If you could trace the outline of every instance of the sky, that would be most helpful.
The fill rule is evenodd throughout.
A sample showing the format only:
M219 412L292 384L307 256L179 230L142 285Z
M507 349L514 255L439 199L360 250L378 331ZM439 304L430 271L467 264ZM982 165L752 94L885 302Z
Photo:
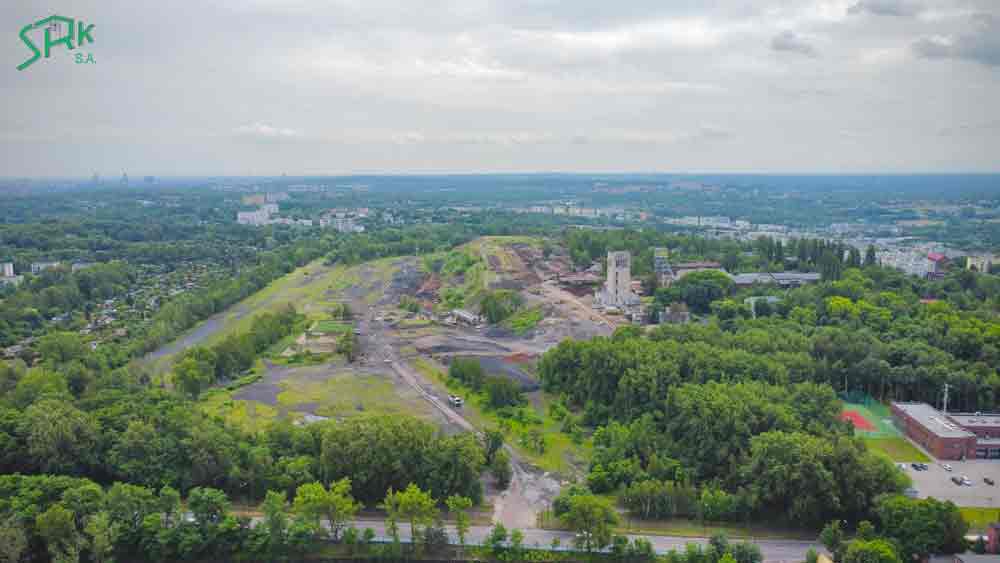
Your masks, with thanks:
M257 0L80 0L2 0L0 48L0 176L178 175L309 175L363 173L566 172L1000 172L1000 0ZM16 70L32 53L19 36L21 28L56 13L92 25L93 41L70 51L61 46L20 72ZM41 29L26 33L41 46Z

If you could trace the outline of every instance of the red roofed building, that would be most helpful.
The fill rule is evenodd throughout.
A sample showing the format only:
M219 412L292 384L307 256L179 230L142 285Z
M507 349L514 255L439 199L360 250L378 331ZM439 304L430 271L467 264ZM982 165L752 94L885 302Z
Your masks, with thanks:
M939 277L944 276L947 259L945 255L940 253L931 252L927 254L928 265L927 272L927 277Z

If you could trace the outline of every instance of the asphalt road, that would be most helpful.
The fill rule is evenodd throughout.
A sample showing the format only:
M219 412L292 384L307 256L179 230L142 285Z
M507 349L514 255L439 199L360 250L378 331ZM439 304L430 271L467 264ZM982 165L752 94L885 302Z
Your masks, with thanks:
M815 542L792 540L772 540L766 539L752 541L760 547L765 561L776 563L800 563L805 560L805 555L809 548L813 548L820 552L824 551L821 545ZM572 532L535 529L523 529L525 547L551 548L554 539L560 539L560 549L572 548L574 537ZM664 536L629 536L630 538L641 537L649 540L658 553L666 553L672 549L683 550L688 543L708 544L707 538L699 538ZM358 529L371 528L376 532L377 540L388 541L389 537L385 530L384 521L366 521L362 520L353 523ZM470 529L466 542L470 545L482 544L492 528L485 526L474 526ZM410 539L409 524L400 523L400 540L407 544ZM447 526L449 537L452 542L457 542L454 527Z

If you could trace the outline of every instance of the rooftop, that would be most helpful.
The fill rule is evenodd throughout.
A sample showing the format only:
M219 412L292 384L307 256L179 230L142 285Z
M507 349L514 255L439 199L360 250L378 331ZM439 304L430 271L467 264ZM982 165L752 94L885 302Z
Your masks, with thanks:
M674 269L685 269L708 268L721 268L721 264L717 262L709 261L697 261L695 262L690 262L678 263L674 265Z
M963 427L1000 427L1000 414L992 413L956 413L947 415L953 420Z
M903 403L893 402L894 406L915 420L925 428L940 437L949 438L966 438L976 436L948 419L948 417L933 407L925 403Z
M962 561L964 563L997 563L1000 559L997 555L983 555L967 552L960 554L956 554L955 558Z

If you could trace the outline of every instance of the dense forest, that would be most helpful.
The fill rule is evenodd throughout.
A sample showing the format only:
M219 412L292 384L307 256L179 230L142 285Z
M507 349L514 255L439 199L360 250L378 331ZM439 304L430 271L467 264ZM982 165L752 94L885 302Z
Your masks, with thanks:
M597 428L587 485L594 492L620 491L627 508L641 517L704 516L707 510L715 519L777 518L792 523L818 525L833 519L855 522L876 517L879 495L902 492L908 481L887 459L868 450L838 418L842 406L837 394L866 393L881 400L916 400L939 404L944 383L952 385L951 405L955 410L990 411L1000 408L1000 324L996 319L1000 288L995 277L963 271L932 283L876 267L846 269L837 280L788 291L774 305L754 311L739 298L744 294L729 287L712 301L707 323L659 326L645 333L636 327L620 328L613 337L563 342L543 356L538 367L544 388L581 413L582 421Z

